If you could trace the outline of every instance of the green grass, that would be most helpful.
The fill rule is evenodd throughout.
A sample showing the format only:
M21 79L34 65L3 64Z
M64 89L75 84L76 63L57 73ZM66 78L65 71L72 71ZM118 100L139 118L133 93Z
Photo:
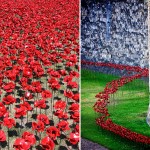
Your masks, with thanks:
M106 83L118 78L117 76L108 75L96 72L94 72L87 70L82 70L81 73L81 135L82 137L90 140L100 144L112 150L141 150L150 149L150 146L141 144L134 142L130 141L112 133L108 131L106 131L97 126L95 122L96 115L92 107L96 101L95 95L104 89ZM148 84L141 80L137 80L124 86L120 88L118 92L114 96L111 96L111 101L108 107L111 117L112 120L116 123L134 131L145 135L150 136L150 127L147 125L146 120L146 115L148 107L149 100L148 95Z

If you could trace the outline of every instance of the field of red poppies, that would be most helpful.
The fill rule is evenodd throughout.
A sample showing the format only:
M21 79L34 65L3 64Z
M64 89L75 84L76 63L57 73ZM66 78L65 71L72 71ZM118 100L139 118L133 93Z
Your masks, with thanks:
M79 149L79 89L78 85L79 71L79 38L79 0L73 0L72 1L66 0L14 0L0 0L0 83L0 95L1 99L0 104L0 149L17 150L40 149L44 150L63 149Z

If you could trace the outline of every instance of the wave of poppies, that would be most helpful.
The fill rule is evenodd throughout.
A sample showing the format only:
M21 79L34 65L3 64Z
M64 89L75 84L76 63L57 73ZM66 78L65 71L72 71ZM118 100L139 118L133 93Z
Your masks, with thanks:
M6 0L0 0L0 73L0 95L1 99L0 104L0 149L13 149L17 150L40 149L46 150L61 149L78 149L79 135L79 92L78 88L79 69L78 65L79 47L78 41L79 33L79 0L49 0Z
M120 79L114 80L106 84L106 86L103 91L99 93L95 96L97 99L97 100L93 107L95 111L96 112L101 116L96 119L96 123L104 129L108 130L114 133L119 135L124 138L141 143L148 144L150 144L150 137L145 136L141 134L134 132L124 127L114 123L111 119L108 110L107 106L109 102L110 95L116 93L119 89L121 87L128 83L133 81L133 80L142 78L143 77L148 77L149 70L146 68L141 68L137 66L120 65L118 64L106 63L96 62L82 61L82 65L93 66L98 66L98 67L102 66L109 67L122 70L126 70L130 75L131 72L135 73L133 75L121 77Z

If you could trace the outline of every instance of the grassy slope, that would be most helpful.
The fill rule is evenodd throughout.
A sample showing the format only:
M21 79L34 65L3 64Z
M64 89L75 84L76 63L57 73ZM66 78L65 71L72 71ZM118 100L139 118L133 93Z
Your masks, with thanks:
M118 78L110 75L101 74L96 72L94 73L90 71L84 70L82 70L81 75L81 133L83 138L86 138L93 141L105 146L109 149L114 150L139 150L150 149L150 147L141 144L135 143L125 139L121 138L118 136L108 131L105 131L96 125L95 120L96 115L95 114L92 108L92 107L96 101L95 96L98 92L103 91L104 88L107 82L114 80L112 79L116 79ZM111 101L111 102L109 106L109 111L111 115L111 117L114 122L129 128L136 132L145 134L150 136L150 128L146 123L145 121L146 113L148 106L148 94L146 85L141 83L142 82L138 80L133 83L129 84L124 87L123 87L115 94L114 99L112 96ZM135 87L136 84L136 89Z

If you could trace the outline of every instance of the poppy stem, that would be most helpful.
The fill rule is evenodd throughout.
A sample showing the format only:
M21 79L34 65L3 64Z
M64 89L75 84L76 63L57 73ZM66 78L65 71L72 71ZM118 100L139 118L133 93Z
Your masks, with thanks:
M67 96L67 104L66 109L68 109L69 103L68 105L69 101Z
M9 106L9 110L11 111L11 103Z
M37 106L36 108L36 115L37 113Z
M46 90L47 88L47 81L48 83L47 78L47 73L46 76Z

